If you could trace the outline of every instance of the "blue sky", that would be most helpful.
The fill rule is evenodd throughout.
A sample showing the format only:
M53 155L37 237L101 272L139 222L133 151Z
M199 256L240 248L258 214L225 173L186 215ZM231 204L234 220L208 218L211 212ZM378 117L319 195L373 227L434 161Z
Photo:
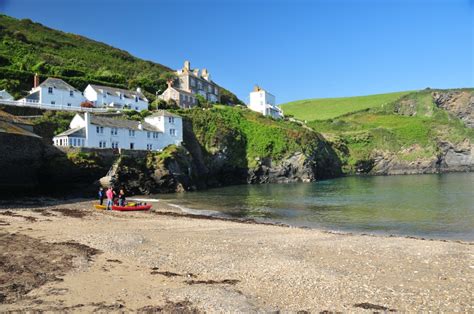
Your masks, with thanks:
M208 68L214 80L234 92L245 102L254 84L258 84L276 95L278 103L308 98L336 97L428 88L474 87L474 0L307 0L201 0L165 0L0 0L0 12L19 18L29 18L50 27L73 33L77 33L128 51L136 56L163 64L173 68L180 68L185 59L189 59L193 67Z

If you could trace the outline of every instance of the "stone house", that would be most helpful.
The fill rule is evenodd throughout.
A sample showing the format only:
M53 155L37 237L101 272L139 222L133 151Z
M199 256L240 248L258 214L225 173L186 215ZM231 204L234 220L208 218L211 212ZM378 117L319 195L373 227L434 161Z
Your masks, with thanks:
M219 101L219 87L211 80L211 76L207 69L191 69L190 61L185 61L182 69L176 71L177 79L168 86L168 87L159 98L167 101L170 99L175 99L181 108L189 108L198 105L195 96L200 95L209 102L214 103ZM170 92L170 89L174 89L175 90Z

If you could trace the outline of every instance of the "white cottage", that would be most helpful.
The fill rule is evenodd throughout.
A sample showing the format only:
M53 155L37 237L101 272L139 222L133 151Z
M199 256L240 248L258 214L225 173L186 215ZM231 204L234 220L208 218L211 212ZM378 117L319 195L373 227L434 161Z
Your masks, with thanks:
M117 148L137 150L161 150L170 144L180 145L183 139L182 120L180 116L161 110L145 118L143 122L127 120L121 118L102 115L94 115L89 113L77 114L72 120L70 124L70 130L57 135L53 139L54 146L73 147L106 148Z
M283 111L276 105L275 100L275 96L263 89L258 86L255 86L253 91L250 94L250 102L248 106L251 110L258 112L266 116L270 116L276 119L283 118Z
M84 96L97 107L109 107L119 109L131 109L139 111L148 109L149 102L142 92L140 88L134 91L111 87L89 84L84 91Z
M0 91L0 100L14 101L14 97L10 94L9 94L5 89Z
M39 80L35 74L34 82L34 86L29 95L19 101L30 103L37 103L55 106L59 108L64 107L81 107L81 103L86 100L83 95L82 92L60 79L56 78L48 78L40 84L38 84Z

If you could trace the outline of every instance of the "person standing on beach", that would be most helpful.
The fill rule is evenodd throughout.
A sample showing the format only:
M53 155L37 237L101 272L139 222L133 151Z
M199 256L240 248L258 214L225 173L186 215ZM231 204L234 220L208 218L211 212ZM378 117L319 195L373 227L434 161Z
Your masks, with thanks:
M104 195L104 191L102 187L100 187L99 190L98 194L99 198L99 204L102 205L103 205Z
M106 190L107 202L107 210L111 210L112 208L113 203L114 195L115 194L112 188L113 187L109 187L107 191Z
M125 193L123 188L121 188L119 192L118 198L119 200L119 206L124 206L125 204Z

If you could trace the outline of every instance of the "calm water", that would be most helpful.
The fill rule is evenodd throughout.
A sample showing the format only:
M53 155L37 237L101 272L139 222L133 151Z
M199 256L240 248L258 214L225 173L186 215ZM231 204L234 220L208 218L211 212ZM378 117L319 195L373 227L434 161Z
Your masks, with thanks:
M456 174L377 177L350 177L311 183L252 185L235 186L199 192L173 195L159 196L187 211L213 215L253 218L268 221L333 230L419 236L433 238L456 239L474 241L474 173Z

